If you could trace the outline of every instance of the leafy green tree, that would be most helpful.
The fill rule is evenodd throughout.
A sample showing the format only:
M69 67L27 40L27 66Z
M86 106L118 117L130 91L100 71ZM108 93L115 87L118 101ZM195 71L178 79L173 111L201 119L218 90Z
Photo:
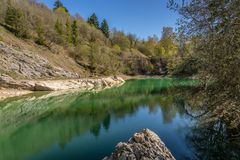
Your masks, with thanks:
M55 24L55 29L58 34L62 36L63 34L63 24L57 19L56 23Z
M11 27L10 30L17 36L23 38L27 38L28 36L27 30L28 28L28 24L24 14L22 10L19 9L12 6L10 2L9 1L8 5L5 18L5 23Z
M97 15L94 13L89 17L87 22L91 25L98 29L100 28L99 25L99 23Z
M68 13L69 12L67 8L63 6L62 2L60 0L56 0L54 4L54 8L53 9L54 11L60 8L63 8L65 11L66 12Z
M130 43L129 39L125 36L123 32L117 31L113 31L113 37L111 39L113 45L117 45L123 50L129 49L130 47Z
M67 19L65 26L66 30L65 34L66 32L66 41L69 43L71 43L72 39L72 34L71 23L69 19Z
M132 34L128 34L127 36L130 42L130 48L136 48L137 43L137 39L136 35Z
M227 131L232 131L239 134L240 120L239 114L240 98L240 68L239 70L240 62L240 25L239 12L240 0L192 0L192 1L179 4L177 1L169 0L170 7L177 10L182 16L180 27L184 29L185 35L196 38L196 43L193 48L193 57L197 58L199 72L201 79L205 84L206 100L204 107L206 111L205 105L209 111L207 115L211 115L211 117L204 117L204 119L208 119L208 122L215 120L219 120L211 126L219 125L219 122L227 121L223 128Z
M109 38L110 32L108 23L106 19L104 19L101 25L101 30L106 37Z
M37 28L37 34L36 43L40 45L46 45L46 39L45 39L43 26L40 24L39 24Z
M74 20L71 27L72 31L71 37L72 35L72 40L71 40L74 45L76 46L78 38L78 29L77 22L78 21Z

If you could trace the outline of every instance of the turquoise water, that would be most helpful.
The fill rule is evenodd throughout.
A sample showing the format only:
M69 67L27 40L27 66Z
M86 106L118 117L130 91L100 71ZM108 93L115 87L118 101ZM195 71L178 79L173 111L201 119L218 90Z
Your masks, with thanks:
M0 103L0 160L76 160L99 160L110 154L114 149L117 143L121 141L126 141L136 132L140 131L145 128L149 128L158 134L163 141L177 159L195 159L195 149L189 144L188 135L192 132L191 128L195 125L195 121L190 115L186 114L185 107L190 107L187 101L179 93L179 89L188 88L196 83L190 80L154 79L150 80L134 80L128 81L122 86L118 88L109 89L96 93L92 92L78 93L69 93L57 95L54 93L39 93L15 99L11 99Z

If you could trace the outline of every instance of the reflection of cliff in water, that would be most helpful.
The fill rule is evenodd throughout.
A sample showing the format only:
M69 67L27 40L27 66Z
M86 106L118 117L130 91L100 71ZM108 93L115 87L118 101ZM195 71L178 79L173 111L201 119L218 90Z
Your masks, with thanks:
M171 88L171 81L158 80L152 81L129 81L123 87L103 91L97 94L93 93L73 93L60 95L56 96L52 93L44 95L32 95L32 96L9 101L0 102L0 125L1 129L0 134L0 148L1 152L0 159L8 157L8 159L23 159L30 153L36 153L56 143L63 148L72 138L90 131L95 136L99 136L101 128L108 130L113 116L116 120L130 115L134 115L140 107L149 107L150 112L155 112L160 105L164 113L164 122L166 123L170 122L178 114L183 115L184 113L183 107L181 107L182 100L177 99L173 94L167 94L167 89ZM29 148L29 143L33 146ZM41 140L37 138L41 136Z

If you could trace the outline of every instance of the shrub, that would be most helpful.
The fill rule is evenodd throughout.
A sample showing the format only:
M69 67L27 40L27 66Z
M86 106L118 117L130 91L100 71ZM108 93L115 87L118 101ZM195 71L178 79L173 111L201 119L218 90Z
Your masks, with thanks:
M24 14L21 9L15 8L9 3L7 9L5 19L5 23L11 27L10 29L17 37L26 38L28 37L28 35L27 31L28 25Z

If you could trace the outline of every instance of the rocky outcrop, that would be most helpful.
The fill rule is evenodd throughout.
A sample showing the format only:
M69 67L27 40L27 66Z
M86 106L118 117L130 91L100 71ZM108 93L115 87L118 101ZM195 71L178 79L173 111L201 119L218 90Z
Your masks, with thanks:
M19 81L21 80L15 80L10 77L6 75L0 75L0 87L6 88L17 89L35 91L50 91L67 90L74 89L87 90L96 89L109 88L123 84L125 82L122 78L118 77L112 77L96 79L81 79L61 80L51 80L39 81L25 80Z
M175 160L175 159L171 153L167 148L165 145L158 136L157 134L152 131L148 129L144 129L143 131L139 133L135 133L133 137L126 143L121 142L116 146L116 150L114 151L110 157L105 157L104 160Z
M65 90L74 89L89 90L96 89L109 88L114 87L120 85L124 83L124 81L122 78L118 77L107 77L109 78L93 79L78 79L68 80L44 81L38 81L33 83L35 92L36 91L50 91Z
M1 72L15 74L18 78L18 76L22 77L26 79L35 79L47 77L47 78L52 77L60 77L75 78L79 78L79 75L75 73L68 71L64 70L63 68L57 67L53 65L46 59L41 56L37 53L32 53L31 51L22 49L17 46L9 45L3 42L0 42L0 63L1 69L0 67Z

